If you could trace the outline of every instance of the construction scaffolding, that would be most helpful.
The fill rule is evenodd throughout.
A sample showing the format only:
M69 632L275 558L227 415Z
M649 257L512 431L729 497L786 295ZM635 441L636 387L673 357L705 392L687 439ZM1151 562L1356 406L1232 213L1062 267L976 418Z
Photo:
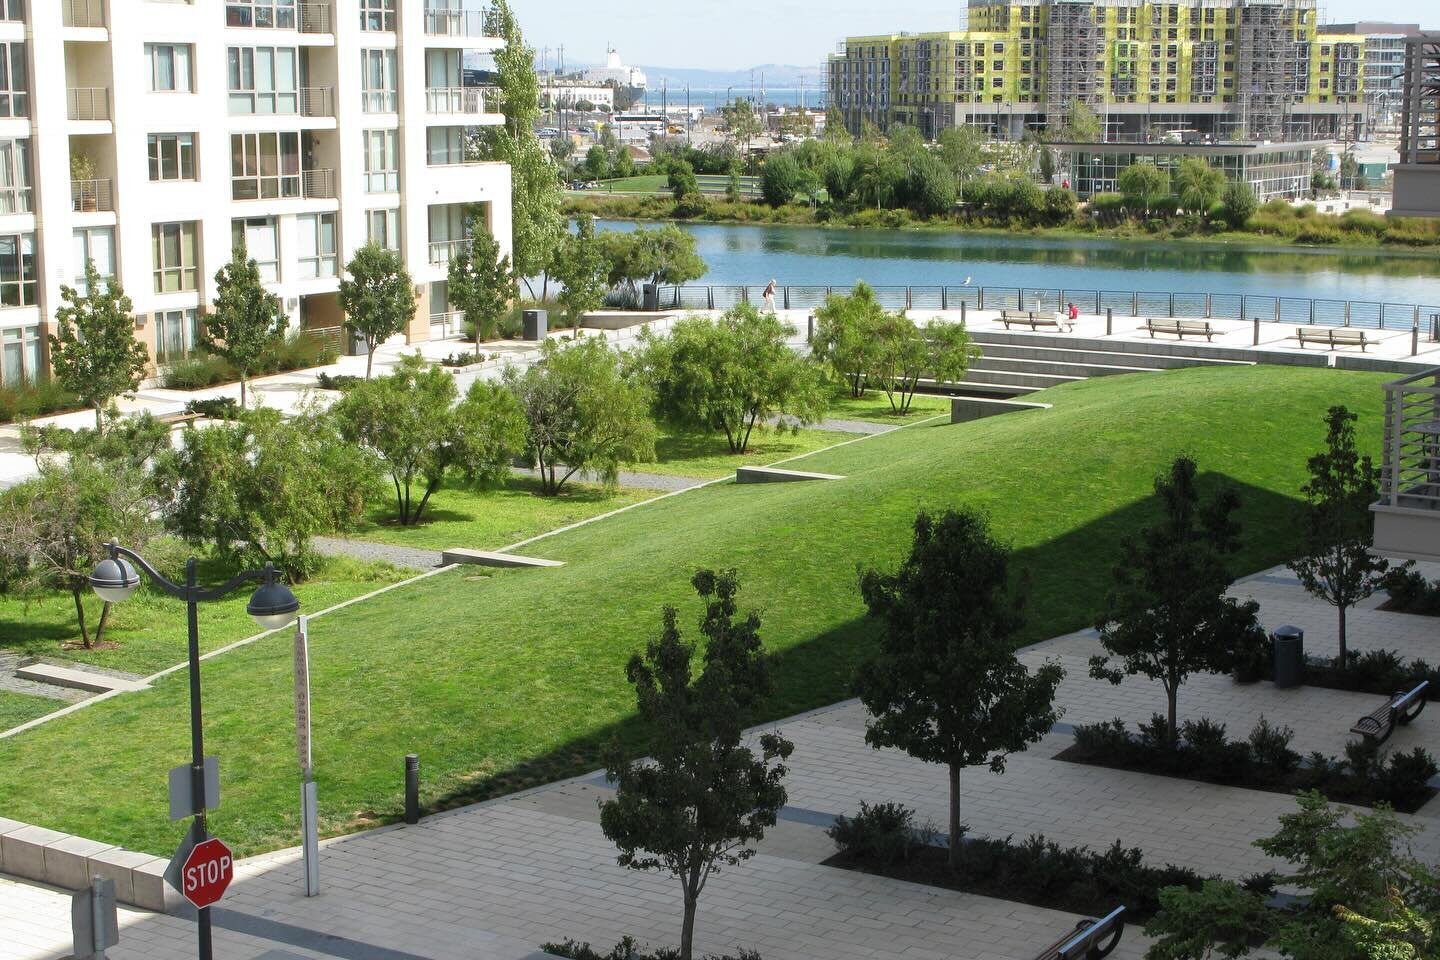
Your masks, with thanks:
M1093 108L1102 108L1104 101L1105 37L1102 11L1097 9L1096 0L1052 0L1048 7L1048 21L1045 48L1046 121L1053 127L1058 128L1068 122L1072 106L1078 100Z
M1406 39L1404 89L1401 114L1400 164L1440 164L1440 32L1430 32Z
M1288 138L1289 105L1305 95L1308 87L1310 68L1310 44L1298 41L1294 24L1298 11L1314 11L1314 0L1239 0L1236 35L1237 99L1242 137L1258 140L1278 140Z

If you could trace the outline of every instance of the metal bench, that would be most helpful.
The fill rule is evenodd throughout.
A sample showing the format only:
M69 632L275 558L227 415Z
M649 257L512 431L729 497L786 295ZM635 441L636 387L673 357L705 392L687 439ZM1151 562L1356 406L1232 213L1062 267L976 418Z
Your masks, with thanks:
M1386 741L1397 725L1406 725L1415 719L1423 710L1427 700L1428 681L1423 681L1411 690L1388 698L1372 712L1361 718L1350 728L1350 732L1361 736L1378 744Z
M1343 346L1359 346L1363 353L1367 346L1377 342L1368 338L1364 331L1350 328L1316 327L1298 327L1297 337L1303 350L1307 343L1323 344L1333 349Z
M1003 310L1000 319L1007 329L1013 324L1027 325L1033 330L1043 326L1068 331L1072 326L1067 319L1063 319L1059 314L1033 311L1017 311Z
M1120 941L1124 926L1123 914L1125 906L1118 906L1103 918L1088 918L1081 920L1073 931L1069 932L1037 955L1035 960L1100 960L1110 954Z
M1182 339L1187 335L1204 336L1209 342L1216 331L1208 320L1162 319L1147 318L1145 328L1153 339L1156 333L1163 333L1175 335Z

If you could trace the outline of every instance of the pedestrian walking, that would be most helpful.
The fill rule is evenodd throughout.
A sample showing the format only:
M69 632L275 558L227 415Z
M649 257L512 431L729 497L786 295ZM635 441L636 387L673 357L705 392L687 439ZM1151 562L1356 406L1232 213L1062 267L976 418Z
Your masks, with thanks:
M763 296L765 311L773 314L776 312L775 299L776 281L773 277L764 289Z

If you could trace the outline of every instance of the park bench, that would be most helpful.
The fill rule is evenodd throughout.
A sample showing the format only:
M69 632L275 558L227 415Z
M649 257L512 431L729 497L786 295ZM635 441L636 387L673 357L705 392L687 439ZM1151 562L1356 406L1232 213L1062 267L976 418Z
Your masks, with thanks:
M1001 319L1007 330L1013 324L1027 325L1033 330L1043 326L1067 331L1072 328L1070 322L1057 313L1049 312L1002 310Z
M204 418L204 415L196 412L177 412L162 415L156 418L158 423L168 426L188 425L192 424L196 421Z
M1404 725L1409 723L1422 712L1427 701L1426 696L1428 681L1423 681L1410 691L1389 697L1376 709L1357 721L1349 730L1377 743L1383 743L1393 732L1396 725Z
M1145 328L1153 339L1156 333L1163 333L1175 335L1182 339L1187 335L1204 336L1209 342L1216 331L1208 320L1163 319L1147 318Z
M1368 338L1364 331L1350 328L1314 327L1298 327L1297 337L1303 350L1307 343L1323 344L1333 349L1343 346L1359 346L1363 353L1368 345L1377 342Z
M1118 906L1103 918L1087 918L1080 921L1076 927L1037 955L1035 960L1100 960L1112 952L1120 941L1124 926L1123 918L1124 906Z

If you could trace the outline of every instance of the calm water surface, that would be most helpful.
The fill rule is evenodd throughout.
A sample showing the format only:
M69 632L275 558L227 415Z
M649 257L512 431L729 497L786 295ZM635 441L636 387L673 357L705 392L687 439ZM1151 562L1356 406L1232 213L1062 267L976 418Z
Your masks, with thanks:
M1440 257L1433 253L1410 256L1284 249L1249 250L1213 245L887 230L739 225L681 225L696 237L698 251L711 269L697 284L764 284L773 276L782 285L850 286L859 278L875 286L957 286L969 277L975 286L1064 288L1093 290L1219 293L1440 305ZM608 220L601 229L631 230L634 222Z

